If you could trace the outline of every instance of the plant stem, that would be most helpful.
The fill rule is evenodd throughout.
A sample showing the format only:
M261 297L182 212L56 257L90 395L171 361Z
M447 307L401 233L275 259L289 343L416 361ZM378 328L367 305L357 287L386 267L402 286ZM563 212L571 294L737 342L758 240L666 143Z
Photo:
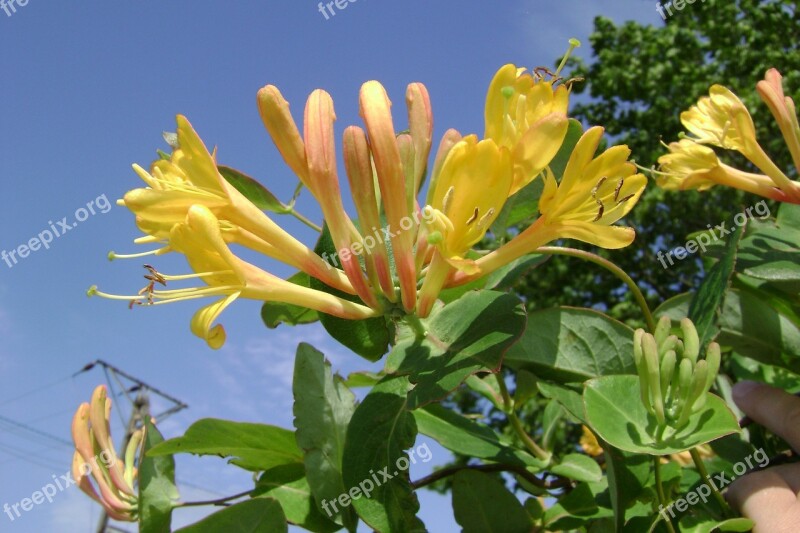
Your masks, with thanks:
M669 508L664 494L661 476L661 465L659 456L654 456L654 468L656 489L660 505L665 509ZM670 519L663 513L664 520L666 524L667 528L670 533L676 533L676 532Z
M290 207L288 213L295 217L301 222L316 231L321 233L322 229L320 226L314 223L303 215L292 208L294 207Z
M409 315L405 315L404 319L407 325L415 332L418 339L424 339L427 335L427 330L421 321L417 316L412 314L407 314Z
M717 502L721 507L724 518L729 518L733 516L727 503L717 488L715 483L711 482L707 470L703 461L699 454L697 448L691 448L690 454L697 469L704 483L711 486L712 492Z
M212 500L192 502L185 502L176 504L172 507L174 508L213 505L219 506L220 505L226 505L230 501L244 497L251 494L253 491L252 489L247 491L230 496L218 499Z
M522 466L497 463L499 464L472 465L456 466L444 468L436 471L431 474L412 483L412 488L417 489L429 485L439 480L453 475L463 470L474 470L484 472L509 472L517 475L534 485L542 489L549 490L559 489L569 487L572 483L570 479L558 477L552 481L548 481L537 477Z
M506 413L515 431L526 447L536 458L549 464L551 458L551 454L539 446L528 434L523 427L521 422L515 413L513 400L511 398L502 375L498 375L497 380L502 395Z
M572 248L551 246L545 246L537 249L536 253L571 256L589 261L606 269L612 273L625 283L631 291L636 301L642 310L647 326L651 333L655 331L656 324L645 297L636 283L626 272L612 262L593 253Z

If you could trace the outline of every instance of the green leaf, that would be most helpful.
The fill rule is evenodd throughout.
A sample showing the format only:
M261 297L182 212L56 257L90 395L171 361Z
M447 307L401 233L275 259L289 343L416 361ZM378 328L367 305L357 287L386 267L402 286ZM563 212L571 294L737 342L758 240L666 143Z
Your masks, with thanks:
M706 346L712 341L716 334L715 327L717 313L723 302L725 292L730 285L736 264L737 248L745 229L740 230L735 225L727 243L722 257L709 271L692 300L689 309L689 317L695 324L702 347Z
M252 494L252 497L271 497L279 503L288 522L300 526L304 529L316 533L330 533L340 530L341 526L325 517L322 512L318 509L306 478L306 470L302 464L291 464L276 467L265 472L261 475Z
M340 495L338 502L342 507L350 501L360 517L372 528L383 533L424 531L424 524L415 516L420 507L417 498L411 487L408 472L409 460L404 451L414 445L417 433L415 421L408 409L407 394L411 387L408 378L389 376L376 385L358 406L348 427L343 463L343 475L345 486L349 488L348 493Z
M526 329L521 339L507 353L504 364L516 370L525 368L541 378L562 383L579 382L601 375L635 373L635 365L633 361L633 331L623 324L599 312L587 309L569 308L555 308L530 313Z
M348 320L323 313L319 313L319 318L322 325L331 336L349 349L368 360L373 362L379 360L388 350L392 334L386 318L379 317L362 320ZM337 253L327 225L325 225L314 250L320 257L331 257ZM335 289L312 277L310 281L311 288L332 294L345 299L361 303L357 297Z
M191 425L183 436L166 441L154 447L150 452L152 457L182 453L189 453L199 455L214 455L222 457L231 457L230 462L246 470L255 471L267 470L280 465L303 462L302 454L297 446L293 432L279 427L269 425L237 422L207 418L198 421Z
M338 376L333 378L330 364L325 361L323 354L307 344L301 343L298 347L295 361L293 385L296 438L298 447L304 451L304 463L309 485L319 508L322 509L322 502L335 500L339 495L346 492L342 474L342 459L348 425L355 410L355 397ZM355 530L357 518L351 507L339 513L332 513L332 517L350 530Z
M432 438L447 449L464 456L488 460L495 462L539 469L545 468L545 464L524 451L516 448L490 427L467 418L450 409L446 408L439 404L431 404L423 408L413 411L419 432Z
M546 254L528 254L508 263L491 274L457 287L445 289L439 293L439 299L446 304L455 301L471 290L490 289L501 291L512 289L518 278L549 260L551 256Z
M150 453L153 448L163 441L163 437L156 427L148 420L145 424L145 436L138 476L139 490L139 528L141 533L169 533L171 529L171 514L174 504L179 498L178 490L175 484L175 460L171 455L160 457L153 457Z
M605 481L598 483L580 483L570 492L563 496L546 511L544 517L544 522L547 531L556 531L576 529L595 520L612 517L612 510L599 504L602 494L607 488Z
M626 511L633 502L645 491L652 464L651 456L640 454L630 454L610 445L601 439L597 439L604 451L604 453L610 500L614 511L615 531L621 531L626 521ZM651 514L648 508L647 516Z
M717 341L724 346L730 346L736 352L766 364L782 367L800 374L800 330L794 323L757 296L747 291L732 290L727 293L719 321L720 333Z
M280 505L277 501L267 498L254 498L231 506L217 512L194 524L176 531L176 533L279 533L288 531L286 520Z
M237 170L223 165L218 165L218 169L221 175L235 188L244 196L260 209L281 214L289 213L291 209L276 198L272 193L256 180Z
M526 185L507 200L498 216L495 220L491 228L493 234L500 236L504 235L508 228L535 217L537 213L539 200L543 191L543 179L535 179Z
M306 324L315 322L319 320L319 315L315 310L303 307L276 301L266 301L263 305L261 311L261 316L263 321L268 328L273 329L283 323L290 325ZM302 287L310 287L310 276L303 272L297 272L286 280Z
M420 339L412 328L406 327L399 328L398 341L386 360L386 372L391 374L406 375L415 386L408 398L410 408L415 409L426 404L443 398L462 383L469 376L479 372L494 372L499 369L505 352L519 337L525 325L525 311L522 302L513 295L490 291L466 293L461 299L436 310L423 323L427 332L425 338Z
M531 517L520 502L497 477L469 469L460 471L454 476L452 501L456 522L463 527L462 533L529 533L533 526Z
M384 376L383 372L378 373L366 371L361 371L359 372L354 372L348 375L344 382L344 385L351 389L355 388L372 387L378 383Z
M539 382L537 386L542 395L547 398L554 399L566 409L568 413L582 424L586 425L583 401L581 394L569 388L555 384L543 382Z
M692 513L681 518L679 522L681 533L701 533L734 532L750 532L756 524L747 518L736 518L730 519L720 522L712 518L705 516L697 516Z
M555 465L550 468L551 473L577 481L594 482L598 482L603 478L603 474L602 470L596 461L587 455L579 454L569 454L562 458L559 464Z
M483 376L472 375L465 380L465 384L472 390L476 392L491 402L497 409L504 410L504 404L501 392L499 388L498 378L496 374L487 374Z
M655 418L648 413L640 398L638 376L605 376L591 380L586 384L583 397L588 421L592 429L604 440L613 446L632 453L643 453L653 455L667 455L681 452L716 439L739 431L738 421L722 399L707 392L706 406L700 411L692 415L686 425L672 435L667 434L665 440L658 441L655 436L657 425Z

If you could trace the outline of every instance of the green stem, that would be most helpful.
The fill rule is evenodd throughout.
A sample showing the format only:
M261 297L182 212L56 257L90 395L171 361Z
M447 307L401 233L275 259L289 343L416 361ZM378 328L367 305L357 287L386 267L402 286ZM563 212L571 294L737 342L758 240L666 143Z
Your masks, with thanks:
M514 409L514 403L509 393L502 375L498 375L497 379L505 407L505 411L515 431L526 447L536 458L549 464L551 458L551 454L539 446L528 434L525 430L521 422L517 416Z
M648 328L651 332L655 332L656 324L645 297L636 283L626 272L612 262L593 253L581 250L571 248L551 246L545 246L537 249L536 253L550 254L555 255L564 255L584 259L600 266L606 269L612 273L625 283L631 291L635 299L642 311Z
M318 232L322 232L322 228L318 225L314 223L303 215L296 211L293 207L289 207L287 213L293 216L299 220L299 221Z
M704 483L705 483L711 487L713 494L722 511L725 518L730 518L734 516L731 512L730 508L724 498L710 478L704 463L697 449L698 448L691 448L690 454L697 469Z
M212 505L216 506L227 505L230 501L238 499L251 494L253 489L233 495L213 500L190 502L184 502L175 504L172 508L191 507Z
M417 338L422 339L426 337L428 332L424 325L421 321L416 315L409 314L404 317L406 323L416 334Z
M661 475L661 465L659 456L654 456L654 466L656 490L661 508L666 509L668 508L668 503L666 500L663 489ZM664 512L663 517L668 530L671 533L676 533L673 524Z

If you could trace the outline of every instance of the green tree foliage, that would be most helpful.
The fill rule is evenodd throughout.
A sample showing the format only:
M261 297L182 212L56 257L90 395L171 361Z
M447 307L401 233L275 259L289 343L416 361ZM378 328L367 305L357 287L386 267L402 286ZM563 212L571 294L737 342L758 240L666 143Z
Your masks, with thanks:
M739 95L753 114L760 142L780 166L790 169L790 156L768 111L755 92L755 85L771 66L783 73L786 94L795 98L800 94L800 15L797 2L778 0L705 0L672 12L663 25L653 26L630 21L619 25L604 17L597 17L590 41L593 53L591 61L571 60L572 76L585 78L585 82L576 84L573 94L588 93L589 98L573 97L572 115L589 125L601 124L615 141L628 144L638 164L649 169L665 151L661 143L676 140L682 130L679 113L692 105L716 82L727 86ZM629 249L600 253L618 264L642 286L654 306L673 295L694 288L703 269L700 261L690 257L665 269L655 254L685 244L687 234L706 228L707 223L718 223L760 199L719 187L705 193L661 191L652 181L642 199L625 222L637 229L637 239ZM626 320L636 320L639 311L617 279L576 259L556 257L521 281L516 290L527 299L530 308L545 308L560 305L595 306L608 303L610 315Z

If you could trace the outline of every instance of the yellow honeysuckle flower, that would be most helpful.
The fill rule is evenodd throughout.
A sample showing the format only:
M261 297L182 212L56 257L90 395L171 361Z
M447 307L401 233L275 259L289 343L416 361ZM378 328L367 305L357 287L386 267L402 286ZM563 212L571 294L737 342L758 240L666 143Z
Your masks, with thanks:
M543 76L533 76L512 64L507 64L499 69L491 83L487 94L485 110L485 138L492 139L499 145L510 149L514 163L514 179L509 195L513 194L536 178L558 152L568 129L567 111L569 100L569 90L566 85L555 86L557 79L545 80Z
M680 117L682 123L687 130L695 135L697 142L714 145L722 148L735 150L745 153L755 141L755 127L748 111L744 104L735 94L725 87L720 85L713 85L709 91L709 96L701 98L698 103L682 113Z
M539 208L545 225L559 238L573 238L605 248L612 249L629 246L636 234L632 228L611 225L627 214L638 201L647 183L647 178L641 174L636 174L636 166L629 162L630 150L627 146L613 146L597 157L593 157L604 132L602 127L594 127L584 133L569 159L561 183L557 184L552 172L547 170L544 191L540 200Z
M170 234L170 246L185 256L195 274L176 276L155 273L156 281L164 285L168 282L199 278L207 285L202 287L168 290L156 290L153 283L135 296L120 296L103 293L92 287L87 294L114 299L120 299L142 304L155 305L205 297L219 297L217 301L197 311L191 321L191 331L206 341L211 348L218 349L224 344L226 336L222 325L214 325L215 321L225 308L239 297L261 301L276 301L297 305L347 319L362 319L378 315L377 311L323 292L297 285L277 277L235 256L230 250L223 237L222 224L206 206L194 205L189 209L184 223L175 225Z
M72 425L72 434L76 449L73 457L72 470L74 481L86 494L102 505L110 517L116 520L133 522L137 520L138 512L138 499L135 487L137 472L135 464L140 453L144 429L139 429L133 433L126 450L124 461L120 461L115 452L114 445L111 439L109 421L112 402L108 397L106 387L102 385L95 389L90 403L81 404L75 414Z
M749 179L733 179L728 185L776 199L783 197L786 201L800 203L800 189L771 159L757 141L752 117L740 99L728 89L720 85L713 85L709 91L709 96L701 98L696 105L681 114L681 122L694 137L687 137L688 141L716 146L723 149L738 151L763 172L779 191L775 191L757 174L748 174ZM785 98L780 83L780 76L773 68L757 88L778 122L795 160L800 162L800 133L795 127L797 121L793 103ZM680 152L688 152L688 145L678 146Z
M498 146L491 138L479 142L475 135L470 135L455 144L449 151L436 179L436 187L431 198L431 204L425 207L429 215L427 224L428 240L436 249L421 289L418 310L419 316L426 316L450 273L455 269L471 273L477 272L474 261L465 257L467 252L481 239L499 214L508 197L513 178L510 153L507 148Z
M667 190L685 190L696 189L702 192L715 185L728 186L780 201L787 201L791 200L784 192L777 188L772 180L766 175L745 172L721 162L713 149L688 139L671 143L667 146L670 152L658 158L660 170L655 172L657 184Z
M137 226L149 236L135 240L139 243L163 243L169 236L173 226L183 222L192 205L204 205L220 219L230 223L232 230L226 233L227 238L301 270L343 291L354 294L353 287L341 271L332 268L311 250L284 230L224 179L218 171L214 155L209 152L187 119L179 115L177 119L177 137L179 145L168 160L161 159L154 162L149 173L138 165L132 167L149 187L129 191L119 203L129 208L136 216ZM128 258L161 253L171 250L168 245L152 252L125 256L111 253L110 257Z
M474 274L458 272L447 285L455 286L492 272L498 268L552 241L563 238L576 239L608 249L622 248L629 245L636 235L632 228L611 225L629 212L638 201L648 181L644 175L637 174L635 165L629 162L630 149L625 145L611 147L595 158L595 154L604 131L602 127L594 127L586 131L576 145L569 159L561 182L557 183L551 169L546 170L543 193L539 201L540 217L530 226L506 244L476 261L480 273Z

